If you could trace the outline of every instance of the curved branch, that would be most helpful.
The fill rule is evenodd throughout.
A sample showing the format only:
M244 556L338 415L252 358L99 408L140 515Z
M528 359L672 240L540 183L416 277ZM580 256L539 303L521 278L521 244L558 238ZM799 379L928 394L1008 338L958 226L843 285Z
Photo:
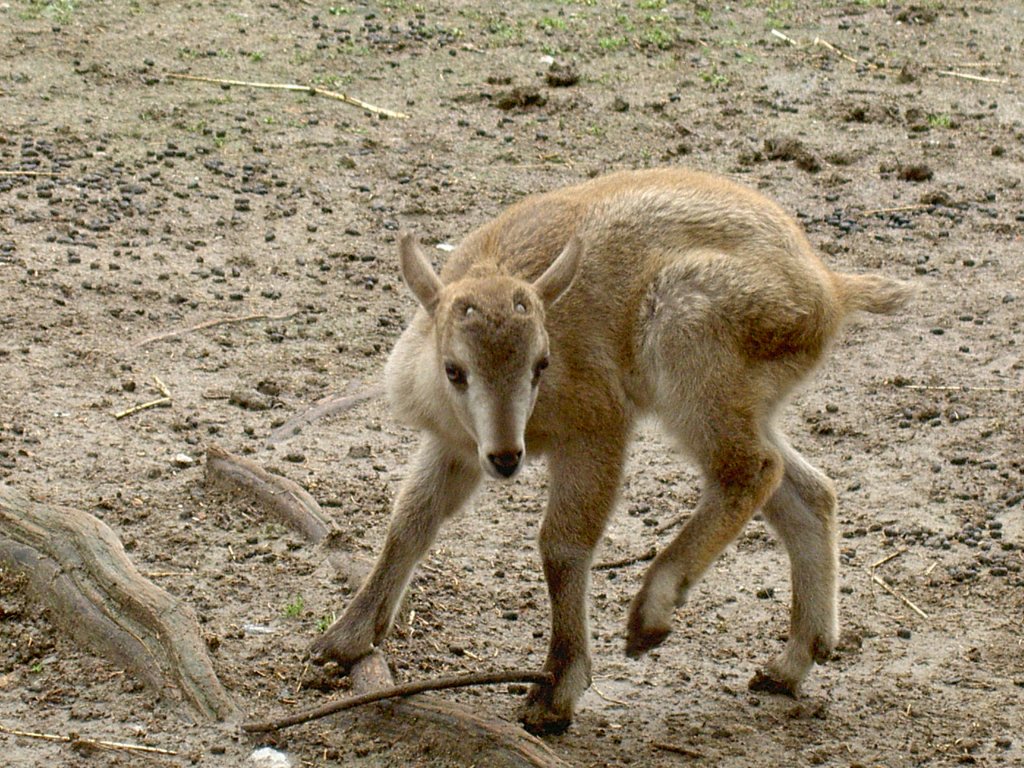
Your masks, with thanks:
M324 717L339 712L394 698L403 698L426 692L473 686L515 683L542 683L551 684L552 678L550 673L531 671L512 671L489 673L473 673L441 677L430 680L416 681L368 691L348 698L332 701L324 705L273 720L249 722L242 725L242 729L248 732L265 732L278 730Z

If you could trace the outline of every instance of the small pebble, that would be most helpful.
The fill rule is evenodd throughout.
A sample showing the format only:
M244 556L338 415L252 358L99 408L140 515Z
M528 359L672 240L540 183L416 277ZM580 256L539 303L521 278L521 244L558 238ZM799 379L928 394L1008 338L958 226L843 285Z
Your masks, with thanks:
M187 468L193 466L195 463L195 459L184 453L178 453L173 457L172 462L174 466L181 468Z

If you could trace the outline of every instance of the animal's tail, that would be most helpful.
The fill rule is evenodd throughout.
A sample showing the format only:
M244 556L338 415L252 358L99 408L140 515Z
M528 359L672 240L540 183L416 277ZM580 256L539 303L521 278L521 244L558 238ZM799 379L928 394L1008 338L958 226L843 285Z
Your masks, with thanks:
M878 314L894 314L908 303L917 293L916 287L909 283L889 278L873 275L834 274L835 281L841 304L847 312L862 311Z

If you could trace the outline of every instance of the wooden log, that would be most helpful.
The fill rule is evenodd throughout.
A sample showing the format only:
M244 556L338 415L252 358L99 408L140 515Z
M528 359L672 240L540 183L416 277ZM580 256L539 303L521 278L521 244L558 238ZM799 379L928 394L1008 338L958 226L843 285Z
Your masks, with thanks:
M193 714L204 720L238 719L239 711L215 674L193 610L142 576L128 558L118 537L105 523L84 511L32 501L11 487L0 487L0 564L25 578L33 595L50 608L53 620L73 639L95 653L129 670L160 696L171 694L185 703Z

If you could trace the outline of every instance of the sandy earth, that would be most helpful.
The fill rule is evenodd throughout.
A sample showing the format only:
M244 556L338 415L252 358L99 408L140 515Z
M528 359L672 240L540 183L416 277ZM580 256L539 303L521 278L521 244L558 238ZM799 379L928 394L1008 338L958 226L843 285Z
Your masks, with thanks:
M2 479L39 499L91 511L117 531L140 570L195 608L224 685L257 717L324 701L325 692L301 687L304 649L351 593L316 552L247 503L204 487L203 448L213 440L301 483L323 503L367 563L375 553L416 436L395 426L379 396L268 448L270 431L323 396L375 387L388 350L415 307L396 274L397 228L413 227L428 245L453 242L519 197L614 169L679 164L720 172L767 192L797 216L833 268L899 276L919 284L922 295L904 316L856 322L784 421L796 445L835 480L840 493L842 641L833 661L813 671L799 700L750 694L745 681L780 648L787 629L789 592L786 556L757 520L696 588L667 644L640 662L622 655L625 610L642 577L642 564L594 573L591 598L596 677L571 730L546 742L571 765L848 766L1024 765L1024 462L1022 458L1024 159L1024 6L1011 1L894 3L875 0L698 3L510 0L495 11L470 3L84 3L9 0L0 4L0 167L52 175L0 177L0 473ZM401 681L458 671L540 666L545 649L548 605L535 547L545 480L535 465L510 485L491 484L445 532L415 580L387 652ZM0 727L147 744L179 751L177 758L79 753L64 745L0 735L7 765L242 765L257 744L228 728L191 725L121 670L81 650L0 570ZM619 510L597 558L610 561L666 544L697 497L697 480L651 426L635 444ZM341 715L286 732L276 741L299 765L446 765L442 752L393 744ZM167 79L169 73L322 85L412 116L384 120L327 98ZM512 719L520 696L479 689L447 696ZM174 403L116 420L114 413L157 397L153 376L166 383ZM577 70L573 85L549 84L551 60ZM871 580L870 566L891 555L875 572L927 618ZM208 320L267 316L189 331Z

